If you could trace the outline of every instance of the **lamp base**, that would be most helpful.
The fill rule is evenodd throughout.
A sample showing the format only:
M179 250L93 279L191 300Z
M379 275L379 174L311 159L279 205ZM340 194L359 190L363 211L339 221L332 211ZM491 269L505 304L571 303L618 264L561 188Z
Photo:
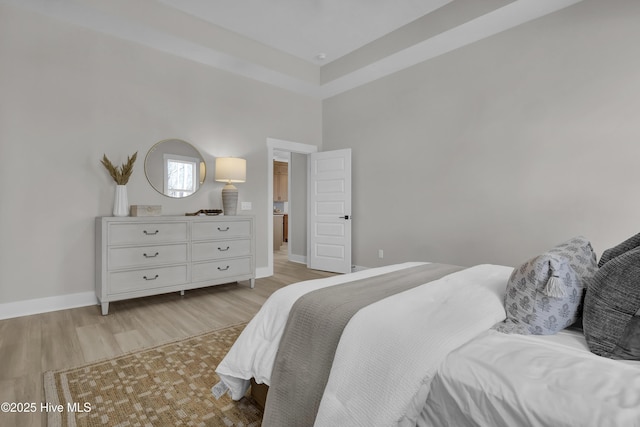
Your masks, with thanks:
M229 183L225 185L222 191L223 213L227 216L235 216L237 211L238 191L236 187Z

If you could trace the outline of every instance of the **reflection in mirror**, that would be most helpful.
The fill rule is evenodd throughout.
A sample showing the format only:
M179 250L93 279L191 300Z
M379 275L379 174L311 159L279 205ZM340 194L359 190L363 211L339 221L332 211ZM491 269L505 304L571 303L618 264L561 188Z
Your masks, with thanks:
M196 148L185 141L177 139L168 139L156 143L148 152L145 159L145 174L152 187L157 191L169 197L176 198L186 197L195 193L204 182L206 175L206 166L203 158Z

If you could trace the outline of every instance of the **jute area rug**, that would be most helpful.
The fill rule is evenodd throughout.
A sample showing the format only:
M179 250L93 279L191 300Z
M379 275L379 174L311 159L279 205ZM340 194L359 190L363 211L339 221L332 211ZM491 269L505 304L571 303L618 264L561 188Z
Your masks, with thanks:
M52 408L48 411L48 426L133 426L260 426L263 413L249 396L235 402L227 394L216 401L210 389L220 380L214 371L245 326L243 323L179 341L134 352L112 359L70 369L46 372L44 377L45 401Z

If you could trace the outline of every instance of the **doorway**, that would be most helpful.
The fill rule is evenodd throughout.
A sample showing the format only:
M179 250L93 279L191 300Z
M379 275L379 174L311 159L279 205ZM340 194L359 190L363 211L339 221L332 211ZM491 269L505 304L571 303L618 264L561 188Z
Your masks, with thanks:
M296 209L289 209L289 206L295 206L296 197L295 196L297 189L300 197L300 188L293 188L293 184L300 184L299 177L293 175L292 171L293 167L293 161L292 156L302 156L291 152L274 150L274 173L273 177L274 181L273 190L273 223L274 231L273 236L274 244L273 248L274 256L274 273L279 273L279 267L284 262L290 260L293 255L293 248L289 248L289 236L288 225L290 213L295 212L299 217L302 210Z
M275 153L279 152L288 153L295 153L305 156L318 151L318 147L311 145L271 138L267 138L266 142L268 151L267 159L268 163L267 176L267 228L267 275L273 275L274 271L274 222L273 218L274 194L273 190L274 186L274 167ZM295 246L294 242L301 238L298 225L306 223L306 211L296 213L295 205L292 202L294 198L298 204L301 202L306 206L306 191L305 194L295 193L292 197L288 204L288 217L289 241L287 245L287 258L292 261L297 262L306 263L306 257L291 252ZM292 187L291 179L292 175L291 170L291 162L289 162L289 170L288 179L289 188ZM306 239L306 229L301 233L305 234L304 239Z

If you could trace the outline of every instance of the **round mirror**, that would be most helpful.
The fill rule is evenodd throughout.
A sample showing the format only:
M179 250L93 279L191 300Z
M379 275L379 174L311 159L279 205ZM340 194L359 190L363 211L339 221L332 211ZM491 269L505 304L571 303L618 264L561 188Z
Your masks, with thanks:
M144 167L146 176L152 187L163 195L174 198L188 197L196 192L204 182L206 175L206 165L202 156L195 147L185 141L177 139L166 139L155 144L146 155Z

